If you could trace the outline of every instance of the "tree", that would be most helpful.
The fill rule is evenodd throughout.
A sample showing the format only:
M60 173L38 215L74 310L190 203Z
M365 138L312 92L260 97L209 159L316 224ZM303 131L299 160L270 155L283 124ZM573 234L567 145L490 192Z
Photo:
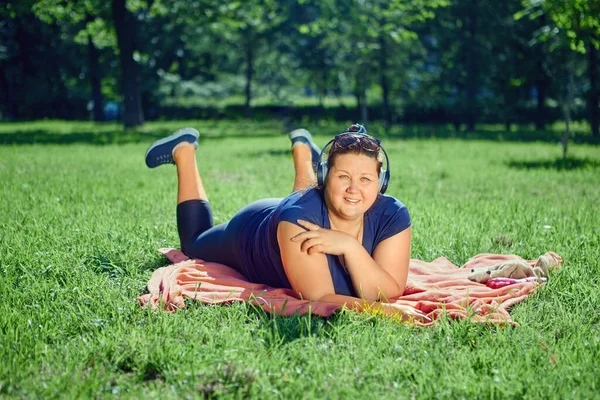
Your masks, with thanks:
M228 39L232 45L240 46L242 50L239 55L244 64L245 86L244 92L245 96L244 114L248 117L251 113L251 104L253 93L253 81L255 77L257 57L266 40L282 21L281 14L277 9L278 3L274 0L246 0L244 1L215 2L207 6L207 12L211 14L212 29Z
M433 9L446 4L445 0L408 2L400 0L364 2L359 0L346 1L336 0L327 1L313 2L304 1L319 9L313 20L300 26L301 32L318 38L317 44L324 54L330 53L329 49L335 49L336 69L353 80L355 95L361 120L366 125L368 121L367 89L372 85L378 84L381 90L382 116L387 126L393 121L391 99L396 89L404 84L400 71L411 69L408 65L408 53L400 51L418 40L418 34L412 29L412 25L434 17ZM395 70L394 79L391 79L391 70Z
M6 41L6 51L0 59L0 70L4 71L0 84L6 94L6 108L9 118L68 118L73 115L84 116L88 113L85 110L89 97L89 93L83 93L77 83L80 72L77 60L82 59L82 49L71 42L64 42L62 37L71 35L66 25L59 23L44 24L31 12L35 2L26 0L17 2L4 2L0 8L1 19L7 30L1 30L2 39Z
M104 98L101 88L102 72L100 57L101 48L112 46L114 41L105 32L106 28L102 18L107 11L94 1L87 1L71 2L63 0L39 0L33 5L32 10L38 18L48 24L62 24L65 31L75 31L70 36L75 43L86 46L88 58L88 76L90 80L91 96L93 107L93 121L104 121L104 114L103 110Z
M144 119L138 80L139 73L137 64L134 59L136 28L136 21L133 15L126 7L126 0L111 0L112 15L116 32L122 75L122 83L124 102L124 108L123 119L125 127L131 127L143 125Z
M486 82L486 70L482 70L478 65L487 65L490 61L492 56L487 45L490 39L483 28L488 22L487 18L496 8L496 3L492 6L474 0L462 1L450 1L448 6L437 11L436 18L419 30L422 41L428 52L428 66L436 84L430 84L428 90L437 92L435 102L453 123L458 131L463 123L469 131L474 130L482 112L482 108L479 99Z
M599 49L594 43L600 42L599 36L595 34L587 45L588 61L588 70L590 86L588 102L589 118L593 137L600 137L600 123L599 116L600 112L599 93L599 86L598 77L600 73L598 65L598 59Z
M524 0L524 9L515 15L516 20L527 16L532 19L547 16L547 23L537 35L536 40L547 41L553 41L555 51L564 49L568 52L583 53L589 52L589 66L588 66L590 86L588 101L588 113L593 136L599 136L598 127L598 99L597 62L596 55L600 45L599 39L600 35L600 1L576 0L567 1L559 0ZM566 128L563 137L563 157L567 154L568 144L570 133L570 125L572 105L574 94L574 54L568 54L564 64L565 77L561 81L563 89L561 99Z
M102 117L102 110L103 96L101 90L101 73L98 47L118 47L121 70L122 92L124 102L123 123L127 127L143 125L144 119L138 80L139 72L137 63L134 58L136 30L136 20L129 8L126 0L111 0L110 9L106 2L95 0L82 0L73 2L65 0L37 0L33 6L33 10L38 18L49 24L59 23L77 30L72 39L81 44L86 45L88 53L88 65L94 105L94 118L99 121ZM139 8L147 4L139 0L135 5ZM114 26L115 33L110 32ZM116 40L112 39L116 32Z

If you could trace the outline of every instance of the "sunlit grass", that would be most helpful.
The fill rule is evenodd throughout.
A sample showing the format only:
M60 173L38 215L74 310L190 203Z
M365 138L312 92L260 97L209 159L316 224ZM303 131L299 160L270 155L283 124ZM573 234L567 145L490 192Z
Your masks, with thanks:
M557 143L448 139L405 139L392 133L382 137L391 159L392 180L388 192L400 198L409 208L413 221L413 257L429 261L443 256L460 265L479 252L514 253L532 259L551 249L565 258L563 271L553 274L546 285L510 313L521 328L476 325L465 322L442 321L433 328L415 328L381 317L344 312L327 320L315 317L274 317L249 305L207 306L192 304L177 314L154 313L141 309L133 300L142 293L153 270L167 263L155 249L178 244L175 220L175 172L171 165L148 171L142 159L146 147L154 138L182 126L196 126L203 134L197 158L213 207L215 223L226 221L242 206L258 198L285 196L291 188L293 171L283 123L189 121L148 123L143 129L125 132L118 125L45 121L25 124L0 124L0 135L8 145L0 146L0 271L0 396L35 398L114 397L190 398L203 396L309 398L595 398L600 389L596 365L600 355L600 209L600 154L597 146L575 145L570 149L570 163L560 163L561 151ZM312 125L319 146L344 127L324 122Z

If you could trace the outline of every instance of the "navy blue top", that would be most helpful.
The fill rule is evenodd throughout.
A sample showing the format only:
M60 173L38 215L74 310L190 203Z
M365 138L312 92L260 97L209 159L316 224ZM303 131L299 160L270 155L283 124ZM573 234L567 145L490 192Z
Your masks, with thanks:
M254 282L260 282L276 288L292 288L285 273L277 240L277 227L280 221L287 221L297 225L298 218L305 220L331 230L329 216L321 190L314 188L306 190L293 193L279 202L272 202L270 206L264 206L254 211L241 229L239 245L241 258L248 278ZM363 246L371 256L377 245L384 240L401 232L411 226L410 217L406 206L398 200L388 195L380 195L364 216ZM337 256L326 254L336 294L356 296L349 273L345 269Z

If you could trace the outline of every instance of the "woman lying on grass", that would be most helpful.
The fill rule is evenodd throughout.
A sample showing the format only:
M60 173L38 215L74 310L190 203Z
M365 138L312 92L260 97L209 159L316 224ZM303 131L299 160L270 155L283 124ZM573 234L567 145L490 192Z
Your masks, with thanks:
M240 210L229 222L214 227L211 209L196 164L195 151L198 146L198 131L187 127L152 144L146 153L146 163L150 169L166 163L176 164L178 180L177 222L182 251L189 257L220 263L236 269L251 281L277 288L292 288L301 298L316 301L342 303L355 310L371 307L392 313L400 311L407 318L422 319L426 317L410 308L378 302L402 295L407 279L411 240L410 218L406 207L394 197L384 195L389 179L388 158L378 140L368 135L362 125L352 125L347 132L338 135L320 152L308 131L301 129L290 133L295 174L293 193L283 199L266 199L257 201Z

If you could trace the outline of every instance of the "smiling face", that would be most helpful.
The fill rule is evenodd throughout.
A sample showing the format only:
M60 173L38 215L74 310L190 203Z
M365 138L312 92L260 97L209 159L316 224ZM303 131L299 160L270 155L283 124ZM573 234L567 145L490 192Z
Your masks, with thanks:
M351 220L360 219L373 204L377 198L379 186L378 175L380 164L376 159L363 154L348 153L335 155L335 161L328 171L324 189L326 205L330 213L341 219Z

